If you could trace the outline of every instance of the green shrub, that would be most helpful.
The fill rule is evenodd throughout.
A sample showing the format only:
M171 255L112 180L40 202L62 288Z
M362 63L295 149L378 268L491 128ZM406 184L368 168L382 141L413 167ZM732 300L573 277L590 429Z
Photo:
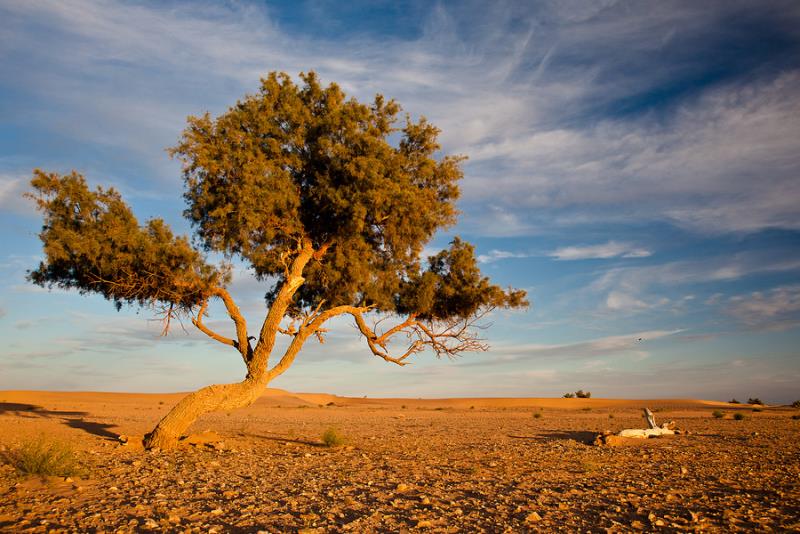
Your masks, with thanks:
M583 390L579 390L575 392L575 397L580 398L591 398L591 392L584 392Z
M575 394L570 392L563 394L563 398L575 398Z
M793 408L800 408L800 400L797 400L793 402L792 405Z
M742 413L737 413L733 416L735 420L743 420L745 419L745 415Z
M716 410L712 412L712 416L715 418L722 418L724 417L724 413L723 412L719 410Z
M35 475L70 476L80 474L83 470L73 449L68 443L46 439L44 435L39 438L25 442L15 451L11 455L12 464L21 472L26 474Z
M322 442L328 447L336 447L340 446L344 444L346 440L336 429L332 428L328 428L321 436Z
M764 404L762 400L759 398L749 398L748 400L748 404L753 405L762 405Z

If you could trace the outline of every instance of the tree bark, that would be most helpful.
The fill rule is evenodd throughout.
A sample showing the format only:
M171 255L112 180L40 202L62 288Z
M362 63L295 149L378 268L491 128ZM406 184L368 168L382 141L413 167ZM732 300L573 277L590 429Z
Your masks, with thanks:
M143 444L145 448L150 449L156 448L165 449L174 448L190 426L201 415L215 411L230 410L246 407L254 403L261 396L268 382L263 378L258 380L248 376L244 381L237 383L208 386L186 396L160 421L153 431L145 436Z

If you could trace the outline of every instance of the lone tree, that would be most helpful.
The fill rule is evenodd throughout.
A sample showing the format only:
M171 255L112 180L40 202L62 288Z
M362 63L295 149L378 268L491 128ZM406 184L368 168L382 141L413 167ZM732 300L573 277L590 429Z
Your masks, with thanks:
M399 105L378 95L370 106L348 98L335 83L323 88L314 73L301 74L302 86L283 73L270 73L257 93L246 97L219 117L190 117L181 139L170 153L182 161L187 208L184 212L196 231L196 249L186 237L176 237L160 218L141 225L115 189L90 189L81 175L34 171L31 195L45 219L41 235L46 259L27 277L35 284L101 294L119 308L124 304L156 308L163 316L166 334L171 318L186 316L205 335L239 352L247 371L243 382L205 387L183 398L145 438L145 447L172 448L192 423L203 413L249 406L262 394L267 384L287 370L310 335L322 339L326 320L349 314L373 355L402 366L410 356L429 348L438 356L488 349L475 334L476 321L494 307L515 308L527 305L525 291L499 288L480 274L471 245L455 237L450 248L420 262L421 251L437 230L455 223L461 157L436 157L438 129L424 119L398 124ZM230 262L235 256L250 264L257 278L267 284L265 319L254 336L226 287L230 280ZM211 299L221 299L235 328L235 338L223 336L203 323ZM291 339L284 353L271 362L278 333ZM226 259L214 266L199 249L220 254ZM374 317L394 318L393 325L378 329ZM390 340L404 334L406 342L396 354Z

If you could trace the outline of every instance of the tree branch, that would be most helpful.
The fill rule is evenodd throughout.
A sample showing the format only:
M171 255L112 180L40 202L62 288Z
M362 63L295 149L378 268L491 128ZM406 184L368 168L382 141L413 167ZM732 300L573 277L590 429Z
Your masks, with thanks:
M193 325L208 336L219 342L229 346L236 347L237 344L235 340L227 338L213 331L203 324L202 318L207 308L208 302L209 301L205 300L201 303L197 316L191 319Z
M233 321L235 325L237 337L237 341L234 346L239 350L246 364L248 364L252 357L252 349L249 342L246 321L227 290L218 286L212 292L222 300L230 317Z

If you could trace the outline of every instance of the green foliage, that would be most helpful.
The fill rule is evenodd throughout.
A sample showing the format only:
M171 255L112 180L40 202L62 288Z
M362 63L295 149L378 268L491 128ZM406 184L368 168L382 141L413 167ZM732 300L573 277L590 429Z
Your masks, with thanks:
M563 394L563 398L575 398L575 394L570 392Z
M716 410L712 412L712 416L719 419L724 417L724 413L723 412L719 410Z
M370 106L348 98L336 84L323 87L313 72L302 76L303 86L295 85L287 74L272 73L263 81L258 93L246 97L218 118L192 117L180 143L171 152L183 161L188 207L184 214L193 222L206 249L246 258L260 277L283 277L286 261L300 239L310 239L315 249L329 244L324 260L310 263L303 274L305 281L296 296L293 314L324 301L329 305L373 305L379 311L417 313L421 319L465 317L484 305L524 306L524 292L504 292L480 276L471 246L456 239L451 248L430 259L428 272L422 273L418 255L437 230L455 223L461 157L445 156L436 160L438 129L423 119L396 124L401 106L378 95ZM268 302L276 297L279 285L267 294ZM394 146L390 141L394 136L400 139Z
M584 392L583 390L579 390L575 392L575 397L580 398L591 398L591 392Z
M759 398L749 398L748 400L748 404L753 405L762 405L764 404L762 400Z
M11 456L12 463L22 473L33 475L73 476L83 471L75 453L69 444L57 441L48 441L43 435L34 440L25 441Z
M266 293L268 304L274 301L301 243L309 243L318 254L303 268L303 280L287 313L296 316L324 302L326 307L342 305L371 306L377 311L409 314L426 321L469 317L482 308L527 306L525 291L502 290L480 274L472 245L455 238L448 249L432 256L424 266L419 254L436 231L455 224L462 156L439 156L438 129L424 119L399 121L400 105L379 95L368 105L349 97L335 84L322 86L314 73L300 75L303 84L297 86L287 74L270 73L255 94L248 95L216 119L208 115L191 117L179 143L170 152L184 163L186 217L193 223L200 245L227 258L238 256L250 264L259 278L274 284ZM89 190L82 176L75 173L63 176L36 171L32 184L39 209L44 213L43 241L46 259L28 278L36 284L100 293L117 304L170 305L187 312L229 281L228 267L211 267L185 237L175 237L162 220L154 219L141 226L114 189Z
M44 215L44 223L40 237L44 245L45 261L27 275L30 281L44 287L74 288L82 293L95 292L114 302L118 309L123 303L143 305L159 303L170 304L187 309L199 302L211 285L225 279L224 272L208 266L201 255L192 248L185 237L175 237L162 219L152 219L141 227L129 208L113 188L90 190L82 176L74 172L64 176L35 169L31 184L34 190L30 195Z
M800 408L800 400L797 400L793 402L792 405L793 408Z
M336 447L344 445L346 441L345 437L340 434L337 430L331 427L326 430L322 435L321 438L325 446L330 447Z
M743 420L747 417L743 414L744 413L738 412L734 414L733 418L736 420Z

